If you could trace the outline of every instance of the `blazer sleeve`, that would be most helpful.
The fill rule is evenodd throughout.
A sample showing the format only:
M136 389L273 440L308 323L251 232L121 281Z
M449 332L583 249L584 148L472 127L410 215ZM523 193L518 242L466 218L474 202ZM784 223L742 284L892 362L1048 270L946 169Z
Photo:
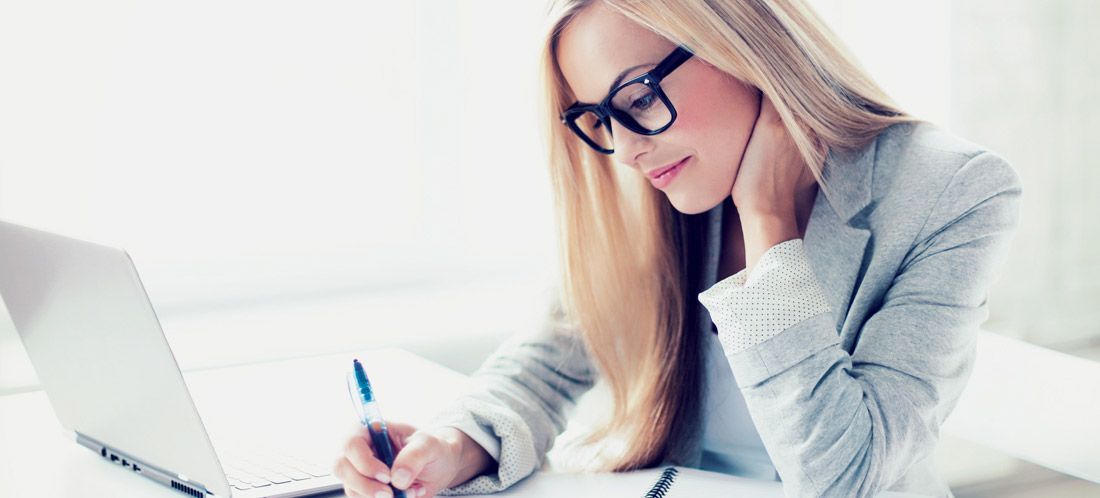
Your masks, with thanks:
M916 462L931 455L937 442L940 426L955 405L972 371L978 329L988 316L987 289L997 278L1017 224L1022 188L1015 172L1003 159L987 151L970 158L950 179L899 269L879 308L864 321L851 355L839 345L836 310L826 309L761 340L731 336L752 329L753 316L739 314L744 300L769 288L776 306L800 309L797 302L818 302L816 279L803 251L787 251L798 260L797 264L758 265L744 287L728 284L704 303L713 314L723 314L716 321L726 354L754 422L784 484L787 496L872 496L890 488ZM781 291L785 286L798 285L794 293Z
M565 317L558 300L554 300L551 305L540 329L532 333L517 334L499 347L472 376L477 386L471 392L458 398L434 417L429 425L455 427L469 435L497 460L497 471L478 476L458 486L441 490L438 495L461 495L494 493L506 489L541 467L557 436L566 429L568 411L574 407L578 398L595 384L597 375L578 330Z

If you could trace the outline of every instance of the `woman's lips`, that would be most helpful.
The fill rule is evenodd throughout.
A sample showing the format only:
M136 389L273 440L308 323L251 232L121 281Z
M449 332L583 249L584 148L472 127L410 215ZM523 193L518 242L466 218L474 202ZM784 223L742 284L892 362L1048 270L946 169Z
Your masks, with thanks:
M650 178L651 184L658 189L662 189L670 184L688 164L691 156L670 167L661 169L657 171L657 176Z
M668 165L664 167L658 168L647 172L647 176L651 179L655 179L670 169L677 166L686 160L688 158L684 158L674 163Z

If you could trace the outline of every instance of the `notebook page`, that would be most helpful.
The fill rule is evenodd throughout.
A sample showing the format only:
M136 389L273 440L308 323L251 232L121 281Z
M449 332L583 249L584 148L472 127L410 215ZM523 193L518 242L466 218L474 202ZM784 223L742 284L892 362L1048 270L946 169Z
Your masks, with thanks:
M508 496L542 498L643 498L662 474L664 467L619 473L579 474L537 472L506 490L492 495L473 495L487 498ZM695 498L726 498L740 495L767 498L784 498L780 482L774 481L762 481L677 466L678 473L664 498L690 497Z
M547 472L537 472L502 492L488 495L467 495L471 497L580 498L644 498L661 476L665 467L618 473L578 474ZM684 467L676 467L677 473L663 498L723 498L736 497L785 498L781 482L753 479ZM919 498L919 495L891 492L879 494L879 498Z

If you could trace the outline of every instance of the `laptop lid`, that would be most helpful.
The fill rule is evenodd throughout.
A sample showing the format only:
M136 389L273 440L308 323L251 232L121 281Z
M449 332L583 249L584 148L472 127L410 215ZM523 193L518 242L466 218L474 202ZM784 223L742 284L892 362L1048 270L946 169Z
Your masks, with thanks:
M0 221L0 294L61 425L86 446L89 439L111 447L173 475L185 486L227 497L231 494L225 475L129 255L125 251Z

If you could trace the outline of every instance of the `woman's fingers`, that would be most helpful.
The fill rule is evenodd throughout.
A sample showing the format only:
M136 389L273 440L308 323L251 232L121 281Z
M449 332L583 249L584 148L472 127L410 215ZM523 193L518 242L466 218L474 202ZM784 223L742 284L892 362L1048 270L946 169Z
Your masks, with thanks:
M407 489L417 478L423 469L439 451L435 446L438 440L431 437L410 438L409 442L396 457L394 461L392 476L393 485L400 489Z
M367 436L357 435L349 438L345 446L344 454L345 458L359 474L370 477L384 483L389 483L390 479L390 469L380 460L376 457L370 444L369 433Z
M360 495L375 498L375 493L382 492L384 496L393 496L391 488L404 490L406 498L424 498L435 495L453 481L457 471L458 458L450 444L439 435L432 432L418 432L412 425L401 423L389 423L388 430L395 454L393 469L389 468L378 458L376 448L373 447L369 431L362 427L348 439L344 449L344 455L337 463L338 468L334 468L334 475L345 483L345 492L352 496Z
M400 451L407 443L408 437L417 431L417 428L409 424L398 422L390 422L387 424L391 439L394 443L395 454L400 452Z
M381 491L392 494L389 485L381 483L375 480L362 475L352 464L347 458L340 458L334 468L334 475L343 483L345 494L352 496L375 497Z

